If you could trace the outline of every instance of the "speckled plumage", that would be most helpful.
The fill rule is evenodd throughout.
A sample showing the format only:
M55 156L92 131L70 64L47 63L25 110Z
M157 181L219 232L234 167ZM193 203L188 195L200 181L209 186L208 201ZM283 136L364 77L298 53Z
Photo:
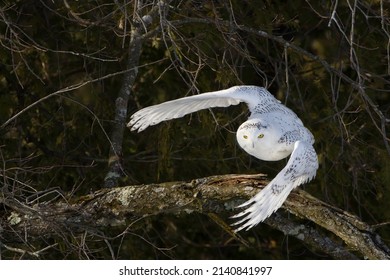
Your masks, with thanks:
M169 101L142 109L131 116L128 127L139 132L151 125L155 125L163 121L177 118L204 109L216 107L226 107L244 102L248 105L251 114L247 121L238 128L236 136L239 144L247 153L262 160L271 161L281 160L291 155L286 165L272 181L259 193L239 207L248 207L233 218L242 218L234 224L239 227L235 230L249 229L261 222L268 217L280 207L294 188L313 179L319 166L317 156L313 147L314 137L293 111L283 105L264 88L255 86L236 86L228 89L200 94Z

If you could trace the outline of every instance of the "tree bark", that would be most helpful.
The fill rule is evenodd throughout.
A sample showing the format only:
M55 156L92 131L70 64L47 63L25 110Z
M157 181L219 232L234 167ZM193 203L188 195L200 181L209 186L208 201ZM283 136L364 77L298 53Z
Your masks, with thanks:
M128 103L132 88L137 76L138 72L139 61L142 49L141 28L141 24L137 24L131 26L130 40L128 54L127 69L131 70L124 75L121 87L119 91L118 96L115 102L115 116L111 136L111 143L108 162L108 170L104 182L106 188L117 186L118 180L124 175L122 164L122 149L124 130L126 126L127 111Z
M124 170L122 164L122 151L124 131L126 127L127 112L128 104L132 88L137 77L139 64L139 60L141 55L143 42L144 40L142 36L148 26L152 24L153 20L158 14L160 8L171 1L166 1L160 1L158 5L154 6L149 13L145 15L141 18L141 1L137 2L135 9L140 18L138 19L133 19L133 23L131 27L129 48L128 53L127 69L131 70L124 74L122 84L115 102L115 116L110 139L110 148L108 162L108 171L104 180L104 186L107 188L118 186L118 180L124 176Z
M212 215L228 212L232 214L236 212L234 207L255 194L268 183L263 175L223 175L197 179L187 182L173 182L157 184L129 186L117 188L103 189L70 202L61 201L50 203L43 203L27 206L10 197L5 196L0 198L0 202L6 210L0 219L1 243L14 242L21 236L35 237L69 231L73 232L96 231L102 228L116 226L130 226L134 230L139 225L138 221L147 216L168 213L185 214L196 212ZM325 203L313 197L304 191L298 190L292 192L282 207L294 215L305 219L303 224L298 220L285 218L279 211L264 222L270 226L296 238L338 259L354 259L360 257L371 259L390 259L390 250L372 228L357 217ZM327 233L306 224L308 220L331 232L341 239L347 246L340 244L340 240L336 241L326 236ZM217 219L223 228L238 240L242 240L241 236L237 234L225 223L221 219Z
M122 153L123 137L126 124L128 102L134 82L137 76L138 72L139 59L142 51L142 42L139 31L139 28L132 28L129 51L129 56L127 64L127 69L132 69L124 75L122 85L118 94L118 96L115 102L115 117L111 137L111 143L108 162L109 168L104 181L104 184L106 188L117 186L118 180L124 175L122 164Z

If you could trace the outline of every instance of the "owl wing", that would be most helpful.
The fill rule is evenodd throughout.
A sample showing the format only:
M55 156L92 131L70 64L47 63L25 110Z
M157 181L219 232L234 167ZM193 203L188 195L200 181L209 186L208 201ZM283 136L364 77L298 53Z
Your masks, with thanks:
M235 218L241 218L241 220L232 225L241 225L235 230L238 231L244 229L248 230L267 218L281 206L291 191L298 186L313 179L318 168L318 161L316 153L312 145L304 141L296 141L294 144L294 149L286 165L270 183L265 188L252 198L238 207L244 207L249 206L247 209L232 217Z
M127 126L133 130L142 131L148 127L167 120L179 118L191 113L208 108L219 107L227 107L231 105L236 105L242 102L246 102L252 114L259 113L266 108L271 108L273 103L290 110L285 107L264 88L255 86L235 86L224 90L204 93L197 95L185 97L144 108L138 111L132 115Z

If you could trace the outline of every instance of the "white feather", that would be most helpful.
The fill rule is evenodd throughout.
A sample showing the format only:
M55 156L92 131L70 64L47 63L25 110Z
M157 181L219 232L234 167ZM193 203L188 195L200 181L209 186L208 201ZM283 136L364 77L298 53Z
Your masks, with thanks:
M200 110L217 107L226 107L239 104L241 102L246 102L251 111L258 105L260 100L262 100L264 104L272 103L279 104L279 101L276 99L264 88L253 86L238 86L227 89L218 91L203 93L202 94L185 97L144 108L133 114L127 126L139 132L145 129L149 126L154 125L167 120L179 118L183 116Z
M263 221L283 205L283 203L293 189L302 184L311 180L315 176L318 165L317 156L311 144L297 140L294 145L294 149L287 164L269 184L265 188L252 198L238 207L245 207L249 206L247 209L232 217L235 218L242 218L237 222L232 225L241 225L235 230L238 231L244 229L248 230L259 223Z
M270 161L279 160L291 155L287 164L273 180L259 193L239 207L249 207L234 217L242 219L233 225L240 225L236 230L249 229L266 219L282 205L291 191L296 187L314 178L318 165L318 159L313 147L314 137L293 111L283 105L264 88L255 86L236 86L228 89L200 94L169 101L142 109L131 116L128 126L133 130L140 132L148 127L167 120L179 118L191 113L201 110L216 107L226 107L244 102L248 105L251 114L247 121L240 126L236 134L239 145L248 153L257 158Z

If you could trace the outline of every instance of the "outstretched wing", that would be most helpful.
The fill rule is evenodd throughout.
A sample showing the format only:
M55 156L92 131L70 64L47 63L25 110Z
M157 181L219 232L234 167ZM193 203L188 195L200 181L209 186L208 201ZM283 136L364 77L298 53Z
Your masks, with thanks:
M246 202L238 207L244 207L249 206L247 209L232 217L242 219L232 225L241 225L235 230L238 231L244 229L248 230L264 220L268 217L280 207L286 199L290 192L296 187L313 179L318 168L318 161L316 153L312 145L309 143L302 141L296 141L294 145L294 149L287 164L279 173L262 191Z
M236 105L242 102L246 102L252 114L255 112L261 113L259 109L269 108L273 104L277 104L281 106L279 101L272 96L265 88L254 86L236 86L224 90L209 92L165 102L160 104L144 108L138 111L132 115L127 126L134 130L141 131L152 125L155 125L163 121L182 117L188 114L204 109L216 107L227 107L231 105Z

